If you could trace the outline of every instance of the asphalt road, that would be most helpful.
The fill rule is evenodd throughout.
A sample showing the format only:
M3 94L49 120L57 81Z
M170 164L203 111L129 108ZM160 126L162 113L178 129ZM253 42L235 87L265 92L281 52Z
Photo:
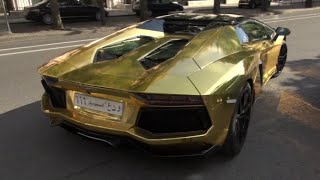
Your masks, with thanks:
M272 79L256 102L246 143L240 155L232 160L227 159L219 154L213 154L205 158L162 158L150 156L131 149L115 149L103 143L87 139L67 132L60 128L50 128L46 117L41 113L39 100L43 92L40 82L40 78L36 71L37 66L66 51L102 36L93 34L84 36L80 35L58 37L24 41L23 39L9 42L0 42L0 145L0 179L77 179L178 179L198 180L209 179L320 179L320 73L320 60L319 43L320 15L296 14L271 17L259 17L274 27L283 26L291 29L292 33L288 38L289 55L287 65L283 73L277 79Z

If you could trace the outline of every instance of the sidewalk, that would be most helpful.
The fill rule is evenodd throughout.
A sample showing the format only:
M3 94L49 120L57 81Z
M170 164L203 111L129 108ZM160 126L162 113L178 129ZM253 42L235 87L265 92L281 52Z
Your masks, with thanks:
M24 11L14 11L8 16L9 22L9 23L13 24L22 23L32 23L33 21L26 20L24 17L23 12ZM132 16L137 14L130 9L108 9L109 15L108 15L109 17L126 16ZM0 12L0 25L2 22L3 24L5 20L3 12L2 15Z
M237 4L227 5L222 6L221 9L221 13L226 14L238 14L251 17L263 16L267 15L288 14L300 11L304 11L310 13L320 13L320 1L316 2L313 2L313 8L305 8L303 3L288 4L287 2L281 3L276 2L272 2L270 7L267 12L262 12L260 8L252 9L247 8L243 8L239 9ZM196 9L195 10L194 8L192 12L199 13L212 13L212 7L201 7Z
M20 13L15 14L13 13L10 17L10 21L11 27L13 34L4 36L1 36L1 30L5 30L5 23L4 18L0 16L0 41L9 40L12 38L17 38L29 36L39 38L47 36L57 36L66 35L83 34L96 33L109 34L112 32L128 26L133 24L139 22L139 17L128 13L128 11L122 12L114 10L111 14L115 15L117 16L113 16L107 17L107 21L105 26L101 26L100 22L83 20L84 21L65 21L64 23L66 30L52 30L50 26L47 26L40 23L35 23L28 21L24 20L19 14ZM222 5L221 9L221 13L226 13L239 14L252 17L256 17L268 15L285 14L301 11L301 13L320 13L320 2L314 2L314 8L304 8L304 4L284 5L280 5L277 3L273 3L269 11L263 12L259 9L246 9L248 8L238 9L237 4L229 5ZM212 7L205 6L203 7L186 7L184 11L187 12L208 13L212 13Z
M271 6L268 12L270 13L263 12L265 13L263 14L283 14L293 12L299 10L309 10L314 9L318 7L320 7L320 1L314 2L313 3L313 8L304 8L304 3L298 3L290 4L290 1L274 2L271 3ZM261 13L260 8L252 9L247 8L241 9L238 8L238 4L221 4L221 12L224 13L232 13L245 15L254 16L257 14ZM109 13L109 17L126 16L133 16L136 14L130 9L132 8L126 8L124 9L106 9ZM16 11L11 13L10 17L9 15L8 17L11 24L23 23L32 23L32 21L26 20L23 15L23 11ZM184 12L212 13L212 6L207 5L205 6L200 6L194 7L184 6ZM0 24L5 22L5 18L4 20L3 14L0 14Z

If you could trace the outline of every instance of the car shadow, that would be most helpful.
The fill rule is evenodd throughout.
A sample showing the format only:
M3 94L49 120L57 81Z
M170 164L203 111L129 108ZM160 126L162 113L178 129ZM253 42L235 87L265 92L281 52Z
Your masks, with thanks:
M320 101L319 97L320 93L320 76L319 72L320 68L320 59L318 56L313 59L302 59L289 61L287 62L283 73L276 79L272 80L281 85L282 89L290 93L296 94L300 98L309 103L316 108L320 108Z
M146 173L151 173L160 169L165 172L178 168L178 176L182 179L193 174L195 169L200 168L209 162L214 161L216 165L226 163L230 160L217 154L210 155L209 157L179 157L181 158L152 156L137 149L114 148L102 142L92 140L69 132L59 127L50 127L47 118L41 111L40 102L38 101L2 114L0 116L1 125L0 130L0 152L1 154L0 161L5 162L6 166L0 169L0 173L4 177L20 177L19 174L11 174L12 170L23 173L28 172L35 173L30 175L31 179L39 170L43 175L52 174L54 178L58 178L86 177L87 173L91 172L107 173L112 175L117 176L114 172L118 172L120 177L130 177L130 174L127 175L121 174L120 169L130 171L137 164L149 169L141 170L141 178ZM187 173L183 168L192 169L194 170ZM111 169L107 170L103 169L111 165ZM151 162L154 165L148 167Z
M152 156L132 148L114 148L104 143L85 138L68 132L61 128L49 126L48 120L41 111L39 101L14 109L0 115L0 162L5 165L0 169L2 179L56 179L142 179L146 178L157 179L208 179L214 177L218 179L275 179L282 177L289 179L294 179L298 177L308 177L308 179L317 179L320 175L320 169L318 165L320 157L316 155L320 149L319 138L320 140L319 113L317 107L319 91L319 81L317 72L319 65L319 56L315 59L305 59L288 62L284 72L277 78L271 80L264 88L262 93L257 99L255 103L246 142L240 155L231 160L218 153L209 154L208 156L200 157L169 158ZM313 116L304 115L305 111Z

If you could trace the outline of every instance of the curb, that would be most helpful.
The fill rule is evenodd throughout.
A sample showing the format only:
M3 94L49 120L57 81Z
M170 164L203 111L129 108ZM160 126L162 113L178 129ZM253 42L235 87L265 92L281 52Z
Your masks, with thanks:
M47 36L61 36L68 35L74 31L75 30L81 31L81 33L85 34L92 33L91 31L75 29L71 29L67 31L51 30L47 31L42 31L27 33L13 33L9 34L8 32L1 32L0 30L0 41L8 41L12 40L13 41L17 39L22 38L36 37L43 38ZM247 16L261 17L262 16L270 16L275 15L280 13L278 12L282 12L282 14L289 14L295 12L301 12L305 11L306 12L315 11L319 10L319 14L320 12L320 7L313 7L315 8L299 9L292 9L283 11L275 10L271 10L267 12L263 13L256 13L248 14ZM110 26L106 28L106 31L113 31L117 29L119 27L115 26ZM212 9L202 9L200 10L193 11L193 12L210 10ZM24 23L35 23L31 21L27 22L21 22ZM103 32L104 30L100 31ZM129 15L124 15L127 16ZM16 23L11 23L14 24Z
M315 7L311 8L306 8L304 9L300 8L302 9L299 8L295 9L285 10L283 14L286 14L296 12L310 11L319 10L319 14L320 12L320 7Z
M248 13L242 12L237 12L239 13L234 12L234 14L245 15L243 16L252 17L257 17L268 16L272 16L282 14L282 15L287 14L302 12L310 13L311 12L320 13L320 7L315 7L311 8L305 8L287 9L269 9L269 10L264 12L260 10L260 12L257 8L255 12L251 12L249 11ZM210 9L203 9L191 11L191 12L198 13L213 13L208 11L212 11L211 7ZM235 7L231 8L223 8L227 10L234 9L238 9ZM223 14L223 9L222 12ZM226 13L228 13L227 11Z

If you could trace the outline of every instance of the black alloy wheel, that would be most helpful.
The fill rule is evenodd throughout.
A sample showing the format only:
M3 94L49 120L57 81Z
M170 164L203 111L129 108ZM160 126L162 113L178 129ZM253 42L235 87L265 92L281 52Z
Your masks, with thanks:
M249 6L251 9L255 9L256 7L256 3L252 0L249 5Z
M253 92L251 86L248 81L246 82L238 99L236 105L235 112L232 119L230 123L228 133L225 142L223 146L223 151L227 156L232 157L233 157L240 153L241 150L245 141L247 133L250 120L252 107L253 103Z
M51 25L53 22L53 20L51 14L47 13L43 15L42 16L42 22L47 25Z

